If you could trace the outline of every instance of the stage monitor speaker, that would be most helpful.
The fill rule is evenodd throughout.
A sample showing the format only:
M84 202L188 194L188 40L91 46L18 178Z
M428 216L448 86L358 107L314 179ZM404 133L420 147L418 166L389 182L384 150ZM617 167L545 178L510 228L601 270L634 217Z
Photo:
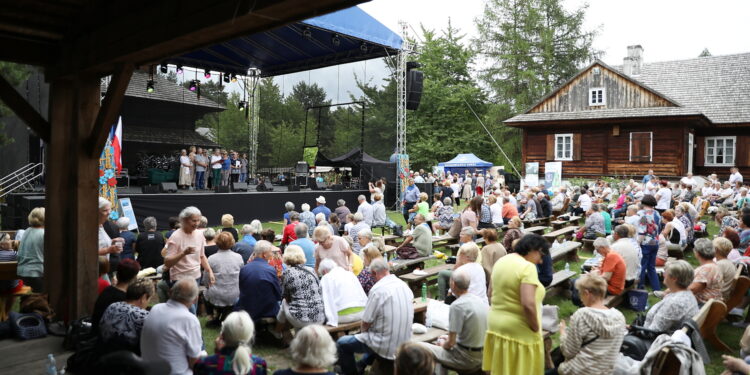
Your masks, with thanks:
M300 174L305 174L309 172L309 165L307 162L303 161L298 161L295 167L295 173Z
M146 185L142 186L142 193L145 194L157 194L160 192L160 188L159 185Z
M331 185L331 190L336 191L340 191L344 190L344 185L342 184L333 184L335 185Z
M288 185L288 191L300 191L300 186L296 185Z
M248 191L248 184L244 182L233 182L232 185L232 191L241 191L245 192Z
M259 191L273 191L274 189L273 185L271 184L272 183L267 181L263 183L265 184L260 184L256 186L256 190Z
M313 186L313 190L326 190L327 186L326 182L322 182L316 181L315 182Z
M160 192L165 193L167 192L172 193L176 193L178 189L176 183L172 182L163 182L159 184L160 190Z
M423 72L416 70L409 70L407 73L407 86L406 84L407 92L407 96L406 109L411 110L417 110L420 104L423 86Z
M229 193L230 191L230 187L225 185L220 185L222 186L216 186L214 190L216 194L217 193Z

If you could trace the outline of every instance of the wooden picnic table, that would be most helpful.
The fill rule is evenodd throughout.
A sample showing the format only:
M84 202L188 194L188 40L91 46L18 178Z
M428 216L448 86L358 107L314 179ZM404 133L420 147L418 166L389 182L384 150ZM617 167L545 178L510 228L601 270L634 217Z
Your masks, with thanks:
M575 226L570 226L555 230L550 232L543 235L543 237L551 243L555 241L559 236L565 236L566 238L571 237L575 233L578 228Z
M542 234L544 231L545 230L549 228L550 227L544 226L532 226L534 227L524 228L523 231L525 233L531 233Z
M398 276L404 274L412 272L416 267L424 268L424 262L428 260L435 259L435 256L431 255L429 256L416 258L414 259L398 259L390 261L390 266L391 272Z
M437 279L427 280L430 277L438 275L438 273L444 270L452 270L455 264L442 264L433 267L427 268L422 270L424 274L414 274L414 271L398 276L402 281L406 282L414 293L417 294L421 286L421 282L426 282L429 284L437 282Z
M403 239L403 237L394 235L392 234L386 234L388 235L373 236L375 237L382 238L385 244L390 245L394 245L398 244L399 240L399 239Z
M582 243L573 241L569 241L564 243L559 247L551 251L551 257L554 263L555 262L564 258L570 260L568 261L577 262L578 260L577 250L582 247Z

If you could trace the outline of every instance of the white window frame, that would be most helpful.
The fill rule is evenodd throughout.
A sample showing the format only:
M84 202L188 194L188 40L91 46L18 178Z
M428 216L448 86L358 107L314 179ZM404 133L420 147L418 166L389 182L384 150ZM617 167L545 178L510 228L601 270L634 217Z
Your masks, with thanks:
M632 156L632 138L634 133L649 133L650 137L649 158L649 162L653 162L653 132L630 132L629 135L629 161L633 163Z
M572 161L573 159L574 146L573 141L573 133L565 133L563 134L555 134L554 155L555 156L554 160L559 161ZM564 157L565 153L565 145L564 140L569 137L570 143L569 157ZM559 157L557 152L558 148L558 142L562 139L562 149L563 157Z
M704 144L704 166L730 166L728 167L735 166L736 162L737 154L737 136L713 136L711 137L705 137ZM731 140L733 144L732 157L733 158L731 163L724 162L722 163L710 162L709 147L709 142L710 140L714 141L714 146L710 148L715 150L716 140L724 140L724 145L723 147L726 151L726 141ZM716 156L714 150L714 162ZM726 161L726 152L724 155Z
M590 88L588 94L588 100L589 106L605 106L607 102L606 89L603 87L596 87L594 88ZM601 102L595 101L593 100L592 95L594 93L599 91L601 91Z

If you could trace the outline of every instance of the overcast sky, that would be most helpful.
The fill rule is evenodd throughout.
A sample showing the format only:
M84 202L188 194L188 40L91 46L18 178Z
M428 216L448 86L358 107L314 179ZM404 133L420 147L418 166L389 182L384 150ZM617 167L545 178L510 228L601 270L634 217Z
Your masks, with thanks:
M567 9L574 9L588 2L586 29L599 29L599 35L595 40L594 47L604 52L603 59L607 64L621 64L628 45L639 44L644 47L644 62L650 62L694 58L706 47L714 55L719 55L750 52L750 0L634 0L624 1L602 0L563 0ZM399 20L406 20L414 28L407 31L412 34L420 30L419 25L438 30L446 26L449 18L454 26L467 35L465 42L476 35L474 18L481 16L485 2L481 0L464 0L460 2L453 0L373 0L359 6L394 32L400 33ZM349 93L360 95L354 84L353 74L380 83L389 71L379 59L277 77L278 83L284 86L286 93L298 81L303 80L323 86L334 103L348 101Z

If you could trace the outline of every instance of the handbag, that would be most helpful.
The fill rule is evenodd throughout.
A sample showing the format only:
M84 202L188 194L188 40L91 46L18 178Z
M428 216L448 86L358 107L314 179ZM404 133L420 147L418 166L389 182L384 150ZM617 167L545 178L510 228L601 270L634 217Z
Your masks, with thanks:
M63 349L70 351L76 351L81 343L96 336L93 330L91 318L87 316L73 321L70 323L63 342Z
M554 367L557 368L565 361L565 357L562 353L560 345L558 347L552 350L550 354ZM594 337L581 343L580 348L582 348L598 339L600 335L595 335Z
M555 305L542 305L542 329L553 333L557 332L559 328L559 307Z
M401 259L415 259L419 257L419 254L417 250L414 246L408 245L404 245L396 250L397 256Z

